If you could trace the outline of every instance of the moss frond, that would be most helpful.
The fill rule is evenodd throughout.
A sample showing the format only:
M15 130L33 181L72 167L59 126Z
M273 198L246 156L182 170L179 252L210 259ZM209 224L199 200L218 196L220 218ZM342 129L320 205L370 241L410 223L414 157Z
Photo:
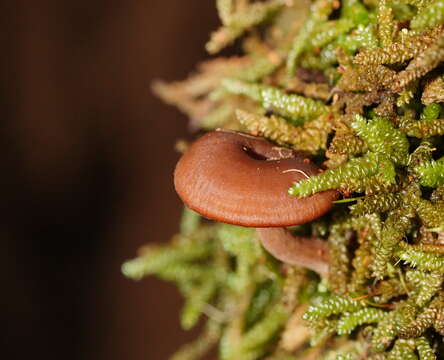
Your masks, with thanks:
M224 88L232 94L248 96L253 100L260 102L264 110L271 111L279 115L290 119L301 125L304 121L311 120L323 114L328 112L329 108L321 102L294 94L289 95L285 93L280 89L268 86L262 86L233 79L225 79L223 83Z
M432 80L429 80L424 87L421 99L422 103L426 105L429 105L433 103L439 103L444 102L444 80L440 75Z
M335 2L332 0L317 0L311 5L309 18L305 22L299 32L295 37L291 46L291 48L287 58L287 70L290 76L294 75L298 58L306 47L306 43L313 33L314 30L321 24L326 21L328 17L333 10Z
M312 119L328 112L330 109L321 102L297 95L296 94L288 95L278 89L270 87L265 87L261 94L263 107L268 110L275 112L280 115L294 120L296 121L301 118L306 119Z
M406 165L408 159L409 143L405 135L400 131L394 128L390 121L382 118L375 118L368 121L363 117L359 115L356 115L355 120L351 125L356 131L358 136L364 140L370 151L386 156L396 164Z
M239 109L236 114L238 120L245 129L252 134L262 136L275 142L280 145L292 147L293 149L313 153L317 152L320 148L325 150L329 133L332 131L332 123L327 116L322 116L315 120L304 123L303 127L298 127L293 125L288 121L281 117L272 115L269 117L246 112Z
M395 71L383 65L369 66L371 65L359 65L355 67L349 67L344 70L342 76L337 85L342 91L362 91L371 92L385 89L391 86L397 75Z
M420 360L436 360L437 358L431 346L429 341L426 337L422 336L415 339L416 346L419 356Z
M224 25L215 32L211 34L211 37L206 46L207 51L212 54L216 53L233 42L245 32L252 27L256 26L267 20L272 15L278 11L284 5L284 1L280 0L270 0L263 2L250 4L250 5L233 12L233 6L232 1L218 1L218 8L221 19Z
M401 202L401 196L397 193L385 193L381 194L373 195L368 196L363 199L358 201L355 205L350 206L351 213L356 216L367 214L378 213L383 213L388 211L393 210L399 206Z
M329 152L333 154L348 155L352 156L361 154L367 151L368 149L365 142L357 136L350 134L340 135L336 134L331 143L329 148Z
M436 42L437 38L443 33L443 26L438 26L436 27L418 34L414 33L402 37L402 39L380 48L369 50L365 50L356 55L353 60L355 64L364 65L376 65L402 63L416 57L426 50L429 47Z
M383 278L387 271L387 266L394 254L397 245L405 236L411 225L413 216L411 209L403 207L405 208L399 208L391 212L388 216L384 224L380 240L373 264L373 273L376 278L381 279Z
M409 136L420 138L427 138L433 136L440 135L444 135L444 119L437 119L432 121L430 120L420 120L408 122L405 126L402 127L402 130Z
M386 315L386 311L380 309L367 307L352 313L346 313L339 319L337 331L338 335L350 334L355 328L364 324L377 323L383 319Z
M349 191L353 191L360 188L364 183L365 179L369 179L374 175L381 171L383 179L393 183L393 178L392 169L383 167L384 164L391 164L390 160L373 153L369 153L362 157L350 159L347 163L337 168L329 169L322 173L294 184L289 190L289 194L300 197L305 197L321 191L332 189L343 189Z
M333 224L330 229L330 233L328 238L328 242L330 246L330 256L329 281L329 286L332 291L339 294L345 294L347 291L347 287L350 269L350 259L349 248L353 233L349 226L345 226L341 221L341 224Z
M444 60L444 36L442 33L435 42L410 62L408 66L402 71L397 74L391 87L392 91L398 92L406 87L408 84L426 74L432 70Z
M421 6L417 14L411 21L410 27L413 29L419 29L430 28L440 24L444 24L444 2L441 0L434 0L436 1L431 1L426 4L426 6Z
M310 321L314 321L331 316L332 315L336 315L345 312L357 311L365 305L363 303L346 296L335 295L331 295L326 299L319 304L315 306L310 306L307 311L304 315L304 319Z
M379 0L378 3L377 19L378 23L378 34L380 42L382 46L388 46L392 44L394 34L395 26L393 10L389 5L389 1L385 0Z
M442 311L443 301L443 296L440 292L430 303L416 318L404 326L400 330L400 335L403 337L418 337L422 335L429 328L435 326L436 321L438 318L438 314Z
M441 287L443 280L442 274L433 272L425 272L418 270L409 270L406 275L407 280L414 285L415 289L415 293L411 294L413 302L418 306L422 306L426 305L429 301L438 291Z
M428 187L432 187L435 188L444 185L444 160L438 161L433 161L417 166L415 170L419 176L421 185Z
M412 247L408 246L404 246L396 251L396 256L401 260L413 267L423 271L438 272L442 273L444 270L444 256L434 254L425 252L419 251Z

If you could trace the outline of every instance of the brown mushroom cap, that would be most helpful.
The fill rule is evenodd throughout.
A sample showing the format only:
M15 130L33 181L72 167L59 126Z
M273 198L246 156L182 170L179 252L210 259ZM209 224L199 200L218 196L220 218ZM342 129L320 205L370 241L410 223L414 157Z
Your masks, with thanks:
M215 130L206 134L193 143L177 164L174 176L176 191L187 206L206 217L222 222L249 227L280 227L306 223L322 215L330 209L337 194L335 190L324 191L302 199L288 195L288 188L294 183L319 173L320 169L300 153L287 149L276 147L264 139L232 131Z

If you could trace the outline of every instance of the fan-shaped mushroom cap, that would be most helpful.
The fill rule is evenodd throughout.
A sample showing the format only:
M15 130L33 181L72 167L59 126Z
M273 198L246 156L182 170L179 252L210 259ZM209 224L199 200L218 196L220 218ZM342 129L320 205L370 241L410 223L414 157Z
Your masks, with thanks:
M221 222L250 227L280 227L306 223L321 216L331 208L332 202L337 196L337 192L333 190L321 192L302 199L288 195L288 188L294 183L319 173L320 169L302 154L288 149L276 147L264 139L237 132L217 130L206 134L193 143L177 164L174 176L176 191L187 206L204 216Z

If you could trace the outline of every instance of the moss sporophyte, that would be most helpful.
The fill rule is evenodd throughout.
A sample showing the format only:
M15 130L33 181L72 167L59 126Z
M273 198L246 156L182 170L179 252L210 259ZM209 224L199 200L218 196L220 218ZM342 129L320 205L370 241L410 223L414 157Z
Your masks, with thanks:
M444 0L216 0L222 26L211 35L206 49L212 54L234 43L243 50L240 56L214 58L199 65L198 70L186 80L173 83L156 82L152 88L163 99L188 115L191 129L210 131L187 148L175 171L175 185L180 196L189 207L184 209L180 231L167 246L149 245L141 250L140 256L123 264L123 274L136 280L151 274L176 283L185 300L180 323L187 330L201 321L206 323L198 340L179 349L172 359L199 359L216 347L220 360L253 359L284 360L299 359L436 359L444 357L444 150L444 31Z

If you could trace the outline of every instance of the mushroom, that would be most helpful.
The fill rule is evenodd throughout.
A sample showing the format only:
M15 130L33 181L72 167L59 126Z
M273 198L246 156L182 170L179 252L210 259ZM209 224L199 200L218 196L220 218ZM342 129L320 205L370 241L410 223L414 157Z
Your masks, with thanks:
M275 146L265 139L237 132L224 130L216 130L207 133L192 144L177 164L174 175L175 188L179 196L188 207L207 218L226 223L256 228L261 242L265 249L278 259L286 263L308 267L325 277L328 273L328 244L321 239L295 236L282 227L304 224L323 215L331 208L333 200L337 198L337 192L333 190L321 192L305 198L296 198L288 195L288 189L294 182L318 174L321 170L301 153Z

